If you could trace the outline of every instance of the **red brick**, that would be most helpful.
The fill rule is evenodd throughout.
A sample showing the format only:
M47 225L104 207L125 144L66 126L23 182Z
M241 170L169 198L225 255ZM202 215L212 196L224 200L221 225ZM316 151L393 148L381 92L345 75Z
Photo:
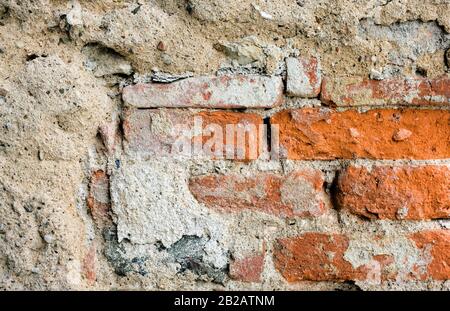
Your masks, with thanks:
M97 170L91 175L89 194L87 201L87 205L90 212L95 222L98 227L103 227L111 221L109 213L111 208L109 188L109 176L102 170Z
M323 102L340 106L358 106L381 105L441 105L446 106L450 105L450 76L446 75L435 79L417 78L397 78L381 80L373 80L358 78L354 78L340 77L332 79L324 79L321 96Z
M261 282L261 275L263 271L264 267L264 253L259 253L247 257L242 259L233 259L230 263L230 269L229 274L231 278L239 281L246 282L257 282L255 283Z
M283 156L292 159L305 159L320 160L364 158L371 159L441 159L450 157L450 111L414 109L399 110L391 109L378 109L360 113L354 110L349 110L341 112L331 109L310 108L304 109L285 110L272 117L270 124L279 126L281 151ZM402 135L399 141L399 130L411 131L410 135Z
M120 145L120 138L118 128L116 122L112 122L110 123L104 124L99 127L99 133L101 137L106 150L107 155L112 155L117 150Z
M123 99L126 105L141 108L175 107L212 108L268 108L275 107L281 104L283 99L283 83L281 77L270 77L255 75L235 75L233 76L208 76L189 78L166 84L157 83L139 84L125 87L123 90Z
M393 266L393 265L395 261L394 256L390 254L382 254L378 255L374 255L372 259L378 262L380 270L379 271L379 275L374 275L369 272L366 278L372 278L372 280L376 280L378 277L380 282L388 281L391 280L395 280L397 277L398 273Z
M125 117L123 125L126 151L159 156L174 156L172 152L175 148L176 142L183 140L188 143L192 152L187 155L192 156L196 140L200 141L200 145L205 145L215 134L207 133L207 127L214 125L219 126L222 137L223 148L217 150L213 145L210 149L215 153L209 156L215 159L222 158L248 160L256 159L264 149L265 133L261 131L263 123L262 117L256 114L221 111L203 111L196 113L184 110L159 109L139 110L132 109L125 112ZM248 128L255 129L247 132L244 143L238 141L236 132L233 140L227 141L226 135L227 125L235 126L235 130ZM200 118L202 123L195 131L195 117ZM187 133L181 133L178 126L184 126ZM227 153L227 150L234 150L234 153ZM241 150L241 155L237 152Z
M96 280L96 249L94 245L93 246L92 244L87 253L83 259L82 269L84 277L85 277L89 284L90 285L94 284Z
M445 166L424 166L416 167L404 166L400 167L380 166L375 167L370 170L351 166L347 168L339 174L337 186L337 201L341 208L347 209L355 214L374 219L402 219L413 220L450 218L450 169Z
M410 238L414 241L417 247L422 251L424 256L429 260L426 273L422 274L422 279L446 280L450 279L450 230L431 230L429 231L424 231L412 234Z
M286 90L288 95L302 97L316 97L319 95L321 86L321 73L318 59L314 57L304 57L296 58L290 57L286 59L287 75Z
M222 212L237 212L243 210L250 210L285 217L297 216L302 217L314 217L322 215L326 210L328 206L326 195L323 190L323 177L320 171L307 170L303 171L296 171L287 175L280 175L269 173L260 173L247 177L235 174L223 175L211 175L194 177L190 179L189 188L196 199L210 208Z
M276 268L288 282L292 282L305 280L314 281L338 281L363 279L365 276L364 268L354 269L352 265L344 259L344 254L349 245L349 241L346 236L339 234L311 233L306 233L298 237L278 239L274 248L274 263Z
M387 281L440 280L450 279L450 233L447 229L412 233L407 236L412 243L411 248L400 233L383 237L377 241L376 237L353 241L343 234L323 233L305 233L299 236L278 239L274 245L273 255L275 267L288 282L307 281L362 281L377 284ZM386 245L390 245L385 253L373 253L371 259L367 259L359 266L355 266L346 258L364 255L364 257L371 253L370 249L381 249ZM360 250L361 254L349 250L350 242L354 242L358 245L368 245Z

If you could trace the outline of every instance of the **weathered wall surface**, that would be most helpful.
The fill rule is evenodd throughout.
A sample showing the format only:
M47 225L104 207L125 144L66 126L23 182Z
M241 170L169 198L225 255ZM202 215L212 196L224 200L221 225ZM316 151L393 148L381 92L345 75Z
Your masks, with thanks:
M120 1L0 0L0 289L265 289L354 290L393 289L450 290L450 162L450 0L341 0L229 0L148 0ZM172 156L169 149L176 140L172 129L182 123L188 142L208 139L202 129L211 124L244 126L277 125L279 131L257 132L243 148L241 160L223 150L208 158ZM252 154L250 141L266 142L279 136L279 158L268 158L264 149ZM196 116L204 120L200 131L194 126ZM232 148L238 141L230 140L225 148Z

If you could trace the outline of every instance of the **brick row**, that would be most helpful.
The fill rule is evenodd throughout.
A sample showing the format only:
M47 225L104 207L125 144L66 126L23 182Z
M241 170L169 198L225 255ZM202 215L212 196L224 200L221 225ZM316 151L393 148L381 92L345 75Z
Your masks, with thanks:
M265 149L265 140L266 134L264 130L262 117L256 114L224 111L210 111L192 112L187 110L155 109L142 110L130 109L125 112L123 127L125 142L125 150L129 153L137 153L145 155L171 157L183 156L190 157L205 157L211 159L218 159L223 158L241 160L255 160Z
M400 105L413 106L450 106L450 75L445 75L436 78L408 77L400 77L381 80L373 80L362 77L326 77L322 80L319 58L314 57L287 57L286 62L286 95L307 98L319 97L323 103L341 107L364 106ZM281 76L243 75L237 75L211 76L203 76L187 78L170 83L141 83L124 87L122 96L126 106L141 108L273 108L282 104L284 96L284 88Z
M194 196L199 202L204 203L207 207L220 212L230 212L250 210L275 215L281 217L316 217L322 215L329 207L323 188L324 179L322 173L318 170L303 170L284 175L268 173L259 173L255 176L247 177L237 174L201 176L190 178L189 187Z
M441 159L450 158L450 111L442 110L431 110L407 109L403 110L387 109L378 109L361 112L354 110L339 111L332 109L311 108L307 109L296 109L282 111L271 118L271 124L279 126L280 140L280 146L283 157L296 160L321 160L365 158L370 159Z
M269 77L257 75L235 75L233 76L206 76L189 78L181 80L168 84L155 83L139 84L128 86L123 89L123 100L127 106L142 108L171 107L185 108L189 107L198 108L268 108L275 107L281 104L283 100L283 83L280 77L275 76Z
M331 104L338 106L370 106L393 105L415 105L419 106L423 105L444 106L450 105L450 78L448 75L433 79L413 77L407 78L395 78L380 80L373 80L356 77L338 77L331 79L324 79L322 87L321 99L324 103Z
M450 218L450 169L446 166L426 165L413 167L409 166L402 166L396 167L379 165L370 170L360 167L350 166L338 173L336 186L335 201L339 208L359 216L371 219L411 220L443 219ZM245 176L237 174L220 175L216 174L192 177L189 182L189 188L196 199L207 207L215 211L227 213L245 211L245 210L274 215L280 217L318 217L324 214L330 207L328 195L324 190L324 179L321 171L312 169L295 171L289 174L261 173L251 176Z
M309 281L366 281L378 284L384 281L445 280L450 279L450 230L431 230L412 233L405 236L397 236L396 240L389 242L381 238L366 239L362 241L339 234L311 232L292 237L280 238L275 242L273 254L275 267L288 282ZM351 246L352 243L363 243L366 247L355 251ZM377 248L379 251L370 251Z

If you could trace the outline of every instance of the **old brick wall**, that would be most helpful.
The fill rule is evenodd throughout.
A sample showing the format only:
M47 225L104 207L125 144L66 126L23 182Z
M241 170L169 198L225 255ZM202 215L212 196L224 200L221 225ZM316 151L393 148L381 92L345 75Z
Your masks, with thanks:
M96 5L85 1L36 1L27 13L17 1L1 1L1 32L7 40L1 41L0 120L3 127L0 138L1 173L0 188L0 289L167 289L410 290L450 290L450 4L447 0L404 3L400 1L194 1L99 1ZM25 32L24 38L12 40L10 33Z

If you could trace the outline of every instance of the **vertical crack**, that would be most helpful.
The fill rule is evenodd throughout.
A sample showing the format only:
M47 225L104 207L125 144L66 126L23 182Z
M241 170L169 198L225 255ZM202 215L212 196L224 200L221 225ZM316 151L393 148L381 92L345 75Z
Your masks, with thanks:
M263 124L266 125L266 132L267 150L269 154L272 150L272 146L271 137L272 136L271 129L270 117L267 117L263 119Z

